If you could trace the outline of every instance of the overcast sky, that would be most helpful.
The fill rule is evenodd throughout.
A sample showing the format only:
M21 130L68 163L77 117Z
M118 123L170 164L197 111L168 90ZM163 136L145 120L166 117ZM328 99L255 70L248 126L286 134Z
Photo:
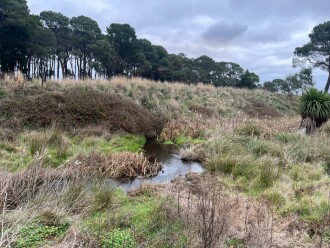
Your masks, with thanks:
M45 1L35 0L28 0L28 4L32 13L37 14L44 10L50 10L60 12L69 17L84 15L90 17L98 22L100 27L104 32L111 23L129 23L136 31L138 38L147 38L154 44L164 46L171 53L184 53L193 58L203 55L207 55L218 61L228 61L240 64L244 69L248 69L258 74L262 82L276 78L283 78L292 73L298 72L299 68L292 68L292 60L295 47L300 46L308 42L308 35L314 26L329 20L330 0L202 0L79 0L49 0ZM314 78L319 88L323 88L327 77L327 72L314 70Z

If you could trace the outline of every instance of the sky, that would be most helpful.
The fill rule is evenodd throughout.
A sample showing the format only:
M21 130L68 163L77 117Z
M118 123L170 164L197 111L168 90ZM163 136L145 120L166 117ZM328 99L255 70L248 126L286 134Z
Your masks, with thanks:
M35 0L28 0L28 5L32 14L38 14L42 11L49 10L61 13L69 17L84 15L96 20L104 33L111 23L127 23L135 29L138 38L146 38L156 45L161 45L170 53L184 53L191 58L207 55L217 61L235 62L245 69L252 71L259 75L262 82L276 78L284 78L290 74L299 72L300 68L292 68L292 62L294 49L310 41L308 35L316 25L330 20L329 10L330 6L330 0L277 0L273 1L267 0L91 0L49 0L45 1ZM327 72L315 69L313 74L318 88L322 89L326 83Z

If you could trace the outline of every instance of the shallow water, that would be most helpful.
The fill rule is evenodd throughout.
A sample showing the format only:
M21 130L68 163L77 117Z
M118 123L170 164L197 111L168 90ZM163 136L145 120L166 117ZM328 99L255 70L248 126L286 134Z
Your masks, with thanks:
M169 182L176 177L180 175L183 176L188 173L193 172L200 173L204 171L204 168L199 163L195 162L186 162L182 161L177 153L177 148L173 145L167 145L160 143L155 140L148 140L143 148L147 156L150 156L163 164L163 168L156 176L149 178L145 178L139 177L133 180L123 181L125 182L117 181L112 181L113 186L118 186L122 188L126 191L136 188L144 183L164 183Z

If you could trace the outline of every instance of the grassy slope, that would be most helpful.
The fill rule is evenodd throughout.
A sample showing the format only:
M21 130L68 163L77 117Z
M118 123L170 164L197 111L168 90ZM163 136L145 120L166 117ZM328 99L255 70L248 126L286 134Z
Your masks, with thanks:
M249 90L225 88L217 88L202 85L190 86L179 84L156 83L144 80L118 78L108 82L81 82L77 85L71 82L48 82L47 92L59 94L77 88L81 90L98 92L103 96L118 94L133 101L159 118L170 120L165 126L159 137L163 140L190 145L181 151L184 158L200 159L229 192L235 192L257 200L266 200L274 206L279 217L296 214L303 220L318 225L317 233L329 210L328 195L329 176L325 173L330 161L328 149L330 142L326 126L322 131L311 137L303 137L296 133L299 120L295 114L295 100L283 95L274 94L260 90ZM29 199L28 204L22 201L23 210L27 215L19 218L19 222L28 226L22 230L11 230L7 233L16 243L18 247L27 247L37 243L35 236L43 240L53 237L66 237L59 243L67 244L74 233L82 234L78 242L108 246L117 242L118 247L124 244L128 247L134 247L138 243L153 247L186 247L190 237L198 235L181 223L180 215L170 219L173 204L165 203L146 189L141 196L130 198L104 188L100 179L92 190L83 181L57 193L55 199L51 192L41 200L36 196ZM21 170L34 161L33 156L46 148L48 158L43 166L57 166L68 160L74 160L78 153L88 154L95 150L104 153L128 151L138 152L146 140L142 137L130 134L117 133L98 123L91 123L74 129L58 130L50 126L44 131L33 131L33 126L11 129L12 125L2 126L0 131L1 165L11 171ZM55 214L61 221L48 223L52 230L34 234L30 232L40 221L40 215L47 220L47 202L56 206L50 215ZM0 101L10 96L18 87L2 81L0 89ZM10 226L17 213L13 211L5 214ZM38 86L33 84L24 86L26 92L34 91ZM79 210L73 210L77 204L83 204ZM40 211L30 207L40 204ZM9 121L8 116L2 115L2 120ZM324 230L326 236L330 228L326 226ZM21 125L20 121L14 120L14 124ZM34 218L26 218L30 212ZM171 220L167 225L165 219Z

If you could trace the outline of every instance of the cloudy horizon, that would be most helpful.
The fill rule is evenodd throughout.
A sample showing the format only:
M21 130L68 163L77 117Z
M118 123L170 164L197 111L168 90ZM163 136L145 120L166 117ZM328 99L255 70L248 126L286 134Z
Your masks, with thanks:
M38 14L42 11L49 10L61 13L69 17L84 15L96 20L103 32L112 23L126 23L132 26L136 31L138 38L146 38L154 44L163 46L170 53L183 53L190 57L195 58L205 54L217 61L225 61L237 63L243 67L258 74L261 82L278 78L284 78L290 74L299 72L299 68L292 68L293 51L297 46L301 46L309 41L308 35L314 26L330 19L328 13L330 6L330 1L326 0L293 0L289 1L279 0L272 2L261 0L225 0L221 1L213 0L206 1L196 0L180 0L173 2L162 0L142 0L138 1L130 0L114 0L110 1L104 0L89 1L85 0L73 0L69 1L59 0L50 0L46 1L28 0L28 5L32 14ZM314 69L314 78L318 88L322 89L326 83L327 72Z

